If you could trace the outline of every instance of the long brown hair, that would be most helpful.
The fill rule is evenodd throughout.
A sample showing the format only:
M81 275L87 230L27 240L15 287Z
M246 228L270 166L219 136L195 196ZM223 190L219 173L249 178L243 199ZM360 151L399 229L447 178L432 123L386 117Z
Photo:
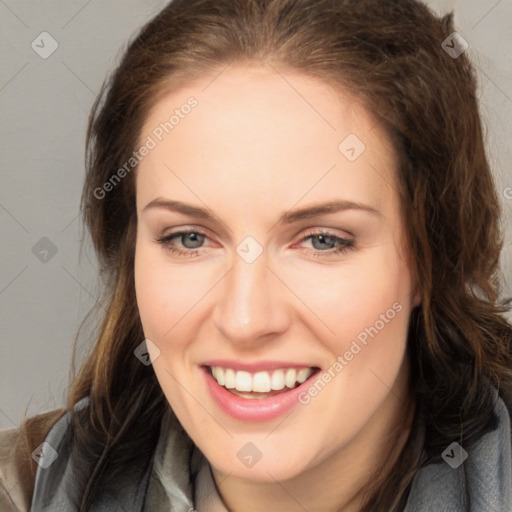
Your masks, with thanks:
M174 0L142 28L123 54L123 59L103 88L91 112L87 138L87 170L81 209L98 257L105 284L105 312L93 348L73 380L68 399L68 410L87 395L90 400L87 429L75 423L75 440L94 468L87 476L80 509L85 512L102 485L102 475L112 475L155 449L162 415L168 405L151 367L144 366L132 353L144 338L137 308L133 272L136 225L134 169L102 197L104 186L135 151L143 122L159 94L184 84L189 80L221 72L226 66L239 63L271 63L276 70L295 70L351 92L380 120L392 139L399 158L398 183L411 260L422 302L411 314L408 342L413 391L417 405L412 432L390 475L367 491L365 510L402 510L412 478L420 465L438 461L443 450L454 440L467 447L496 425L488 381L497 387L504 398L512 393L511 325L503 318L509 303L499 302L501 281L498 264L502 245L499 201L486 155L476 92L478 79L466 52L453 59L441 46L454 30L453 12L441 18L417 0Z

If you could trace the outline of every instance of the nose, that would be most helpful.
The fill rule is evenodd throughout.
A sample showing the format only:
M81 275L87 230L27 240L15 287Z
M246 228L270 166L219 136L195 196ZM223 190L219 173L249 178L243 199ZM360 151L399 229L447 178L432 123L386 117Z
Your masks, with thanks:
M286 288L269 267L265 252L252 263L248 263L234 253L233 266L222 281L219 292L221 298L216 304L214 314L214 323L223 336L232 343L241 347L253 347L282 333L288 328L290 317L290 312L286 296Z

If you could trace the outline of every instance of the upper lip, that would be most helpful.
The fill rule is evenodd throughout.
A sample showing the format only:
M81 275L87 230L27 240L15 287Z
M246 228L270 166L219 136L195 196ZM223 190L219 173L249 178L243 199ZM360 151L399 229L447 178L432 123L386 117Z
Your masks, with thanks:
M232 369L236 371L246 371L252 373L260 371L268 371L286 368L318 368L314 365L287 361L268 361L246 362L231 360L223 360L218 359L206 361L201 365L211 367L220 367Z

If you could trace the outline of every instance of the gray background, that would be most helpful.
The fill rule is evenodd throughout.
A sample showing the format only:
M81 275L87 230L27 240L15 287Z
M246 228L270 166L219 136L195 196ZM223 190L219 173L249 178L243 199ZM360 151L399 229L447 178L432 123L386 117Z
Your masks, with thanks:
M0 236L2 249L0 263L0 429L17 426L26 407L31 415L64 405L69 373L72 343L84 315L96 304L100 289L95 259L89 239L81 227L78 209L84 174L84 140L88 112L104 78L117 62L128 40L141 25L168 2L161 0L130 0L105 2L98 0L0 0L0 141ZM454 8L456 29L469 43L469 54L476 66L480 77L481 110L486 128L488 148L505 212L506 247L502 259L508 294L512 293L512 152L512 69L511 50L512 0L434 0L427 2L441 15ZM94 322L88 322L80 336L79 348L82 352ZM49 33L59 46L46 60L39 55L51 49L51 40L43 32Z

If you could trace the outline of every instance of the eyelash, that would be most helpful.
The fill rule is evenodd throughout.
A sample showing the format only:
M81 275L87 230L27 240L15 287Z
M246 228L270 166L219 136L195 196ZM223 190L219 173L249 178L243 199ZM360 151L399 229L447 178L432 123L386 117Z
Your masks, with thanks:
M341 242L341 245L332 249L326 251L322 251L313 249L313 257L320 257L324 255L333 256L343 254L355 249L354 241L336 236L326 231L316 230L318 231L310 231L302 237L299 243L303 243L307 240L320 236L326 236L334 239L334 242ZM170 245L171 240L175 238L179 238L184 235L191 234L198 234L207 237L207 234L197 229L190 229L176 232L156 239L156 242L162 245L166 251L179 256L188 257L194 257L201 249L194 249L186 250L178 249Z

